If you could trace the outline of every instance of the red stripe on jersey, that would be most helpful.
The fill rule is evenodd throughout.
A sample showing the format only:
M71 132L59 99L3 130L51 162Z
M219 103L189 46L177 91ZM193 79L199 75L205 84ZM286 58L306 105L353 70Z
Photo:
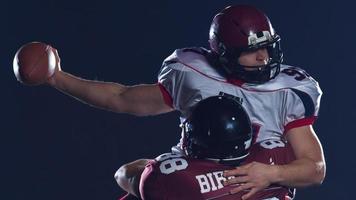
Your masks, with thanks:
M294 128L308 125L312 125L317 118L317 116L311 116L313 117L309 117L301 119L296 120L289 123L284 127L284 133L287 133L290 129Z
M159 88L164 99L164 102L169 106L172 108L173 108L173 100L171 96L163 85L164 84L158 83Z
M255 144L259 134L260 134L260 129L262 125L257 123L252 122L252 123L253 139L252 144Z
M243 87L241 86L245 83L241 80L237 79L228 79L227 82L234 85L241 87Z

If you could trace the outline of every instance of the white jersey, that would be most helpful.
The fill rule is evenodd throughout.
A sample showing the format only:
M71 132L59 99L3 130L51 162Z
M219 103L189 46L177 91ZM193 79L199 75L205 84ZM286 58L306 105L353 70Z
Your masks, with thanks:
M178 49L164 61L158 77L158 81L163 95L167 104L182 113L181 118L182 123L189 114L190 110L197 102L208 97L222 94L231 95L241 99L243 107L246 109L255 128L254 142L260 142L266 140L277 139L281 139L284 133L293 128L313 124L318 114L322 92L317 82L302 69L286 65L281 65L281 71L277 77L263 84L254 84L244 83L240 81L227 79L216 66L212 66L207 59L207 51L201 48L193 48L189 49Z

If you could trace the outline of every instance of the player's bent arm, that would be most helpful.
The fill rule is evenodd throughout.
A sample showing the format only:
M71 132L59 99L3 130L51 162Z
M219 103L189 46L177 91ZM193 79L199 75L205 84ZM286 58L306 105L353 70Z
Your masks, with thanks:
M326 169L326 165L324 157L323 150L318 138L315 133L312 126L310 125L292 129L288 131L287 135L287 139L290 143L294 151L296 158L296 160L286 165L280 165L276 166L277 168L274 182L279 183L283 185L294 187L300 187L307 186L315 184L321 184L325 177Z
M141 159L128 163L120 167L117 171L114 176L118 184L121 188L127 192L136 196L136 197L140 197L139 188L139 186L141 175L149 161L149 159Z
M132 114L140 116L161 114L167 112L172 111L172 108L165 104L163 97L157 84L146 84L131 86L127 86L116 83L95 81L82 79L62 71L57 71L49 84L61 91L83 102L93 106L115 112Z

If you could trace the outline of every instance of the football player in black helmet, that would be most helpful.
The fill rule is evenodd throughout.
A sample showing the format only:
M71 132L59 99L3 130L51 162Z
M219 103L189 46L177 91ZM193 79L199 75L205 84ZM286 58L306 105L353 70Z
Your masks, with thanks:
M248 155L248 150L251 145L252 137L252 132L251 123L248 114L237 100L230 97L222 96L213 96L199 102L193 109L192 113L182 125L185 141L183 148L187 155L194 158L201 158L218 161L220 163L225 163L235 165L239 164L240 161Z
M223 176L223 171L234 169L238 166L247 164L253 161L258 161L269 165L272 160L276 164L283 164L288 163L295 158L285 157L289 149L282 141L279 146L274 148L263 148L263 145L257 144L252 145L252 128L249 116L238 100L227 96L213 96L202 100L194 106L188 118L182 124L184 139L182 151L176 150L171 153L162 154L147 164L140 179L140 189L141 199L146 200L152 200L211 199L231 200L240 199L247 192L245 191L233 194L229 191L234 188L234 185L224 186L222 182L227 180ZM252 196L251 200L264 199L286 199L293 198L293 194L289 188L274 185Z

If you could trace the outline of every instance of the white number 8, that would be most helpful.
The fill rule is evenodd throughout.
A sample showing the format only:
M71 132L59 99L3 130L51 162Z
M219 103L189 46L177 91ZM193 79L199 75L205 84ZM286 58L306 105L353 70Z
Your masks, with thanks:
M188 164L186 160L181 158L175 158L167 160L166 160L161 163L160 166L160 171L164 174L168 174L172 173L176 171L183 170L187 168Z

